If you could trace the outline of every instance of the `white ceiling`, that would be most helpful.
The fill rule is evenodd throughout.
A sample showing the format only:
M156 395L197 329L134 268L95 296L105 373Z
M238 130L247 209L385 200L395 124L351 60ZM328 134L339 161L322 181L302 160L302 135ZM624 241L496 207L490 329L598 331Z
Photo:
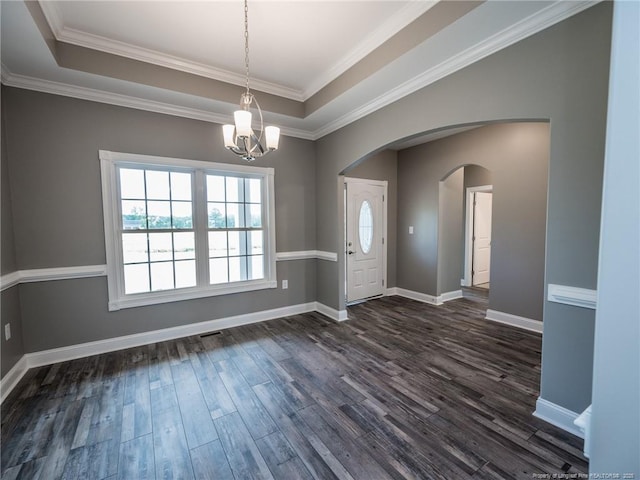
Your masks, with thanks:
M431 7L434 1L259 1L251 0L249 12L250 53L251 74L257 89L276 92L295 99L304 100ZM191 65L213 78L244 85L244 10L242 0L230 1L148 1L42 2L43 10L58 39L75 44L108 51L121 51L130 56L136 55L141 58L160 57L173 61L176 67Z
M251 85L255 89L303 102L382 44L432 7L435 2L422 0L404 1L359 0L295 1L251 0L249 10ZM40 3L47 21L57 40L236 84L242 85L244 72L243 6L241 1L148 1L45 1ZM280 125L285 134L316 139L373 111L592 5L592 1L488 1L384 66L303 119L266 112L265 118ZM221 123L227 120L236 105L176 91L59 67L53 57L24 3L2 1L1 6L2 48L2 79L4 84Z

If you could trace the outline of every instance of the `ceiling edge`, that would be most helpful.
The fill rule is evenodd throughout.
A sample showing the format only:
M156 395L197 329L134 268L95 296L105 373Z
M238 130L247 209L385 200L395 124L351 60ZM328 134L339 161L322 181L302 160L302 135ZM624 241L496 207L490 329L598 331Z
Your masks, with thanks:
M246 81L245 76L228 70L217 68L201 63L187 60L168 54L100 36L65 27L55 3L39 0L38 2L47 21L57 41L105 52L177 70L202 76L244 87ZM424 13L437 3L433 0L412 2L400 11L383 27L379 29L369 38L343 57L328 70L319 76L313 84L303 91L254 78L250 81L256 90L294 100L303 102L358 62L420 15Z
M543 30L580 12L600 2L600 0L583 0L572 2L566 2L559 0L540 11L464 51L431 68L356 109L326 124L314 132L314 138L319 139L408 95L466 67L484 58Z
M12 73L2 64L2 84L8 86L85 100L175 116L204 121L219 124L229 123L230 116L209 111L187 107L161 102L89 88L76 86L64 83L30 77ZM285 127L281 127L281 134L288 136L310 140L315 140L312 133L304 130Z
M386 22L384 26L375 31L373 35L345 55L334 65L317 78L308 88L303 91L303 98L305 102L319 91L366 57L383 44L433 7L439 0L417 1L414 0L394 15L389 22Z
M477 61L570 17L600 2L600 0L583 0L572 2L566 2L560 0L484 41L449 59L365 104L361 107L327 123L314 131L309 130L280 127L284 135L310 140L317 140L418 90ZM2 63L2 83L8 86L71 97L165 114L222 124L228 122L228 116L214 113L209 111L160 102L83 87L25 76L11 73Z

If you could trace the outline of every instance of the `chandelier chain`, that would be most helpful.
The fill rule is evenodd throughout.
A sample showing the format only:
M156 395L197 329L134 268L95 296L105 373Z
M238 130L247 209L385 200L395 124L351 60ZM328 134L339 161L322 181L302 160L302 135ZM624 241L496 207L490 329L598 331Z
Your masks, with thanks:
M245 0L244 5L244 25L245 29L244 33L245 41L245 58L246 80L246 91L248 96L250 94L249 83L249 41L248 18L248 2L249 1Z

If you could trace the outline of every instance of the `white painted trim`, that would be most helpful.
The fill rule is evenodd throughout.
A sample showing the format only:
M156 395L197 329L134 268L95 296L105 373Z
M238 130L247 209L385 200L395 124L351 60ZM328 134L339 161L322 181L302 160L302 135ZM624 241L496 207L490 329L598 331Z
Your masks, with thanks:
M402 98L497 52L582 11L594 5L595 1L575 1L571 2L557 1L540 11L458 54L451 57L430 69L394 88L389 90L377 98L326 124L313 132L314 139L321 138Z
M308 251L302 251L280 252L276 252L276 261L283 261L305 259L319 259L333 261L337 261L337 253L333 252L329 252L314 250Z
M334 252L316 251L317 256L315 257L318 259L330 261L337 262L337 254L338 253Z
M486 313L485 319L527 330L538 333L543 333L543 322L503 312L488 309Z
M35 269L21 270L2 276L0 280L2 287L2 291L15 285L25 283L83 278L106 276L106 265L90 265L88 266L56 267L52 268Z
M0 291L3 291L16 285L20 284L21 278L20 271L16 271L0 276Z
M46 365L124 349L211 332L229 328L315 311L315 302L296 305L217 319L124 336L107 339L26 354L29 368Z
M396 295L437 306L442 304L448 301L457 299L463 296L462 290L458 290L444 293L438 296L434 296L397 287L387 289L385 295Z
M597 305L597 291L595 290L552 284L548 284L548 301L596 310Z
M107 269L106 265L91 265L87 266L82 266L62 267L24 270L20 271L20 283L26 283L56 280L105 276L107 273Z
M465 231L465 244L464 273L464 277L461 281L461 286L472 287L472 276L473 240L473 227L475 210L473 204L473 195L477 192L493 192L493 185L483 185L485 186L467 187L465 196L466 200Z
M352 50L348 52L334 65L329 69L317 76L313 82L303 92L303 100L307 100L324 87L344 73L393 36L398 33L405 27L435 5L437 1L414 1L409 3L399 11L394 14L376 30L368 35L366 39Z
M438 304L441 304L451 300L453 300L464 297L463 296L463 294L462 290L455 290L457 291L446 292L437 297L437 300Z
M29 369L27 358L24 354L20 359L5 375L0 381L0 403L2 403L15 387L27 372Z
M348 320L348 314L347 310L337 310L333 308L323 304L319 302L315 302L315 310L324 315L330 318L335 321L340 322Z
M584 439L583 450L584 455L586 458L590 458L591 444L591 421L592 405L590 405L574 420L573 424L581 431L582 435L578 435Z
M81 31L65 26L62 21L55 2L44 1L40 3L42 10L51 29L58 41L91 49L176 70L241 86L245 85L245 75L237 73L157 51ZM252 78L252 88L263 92L280 96L298 101L304 101L303 93L299 90Z
M317 140L404 97L515 43L583 11L597 3L591 0L569 1L557 1L535 14L454 56L360 107L312 131L284 127L280 127L283 135L312 140ZM13 74L3 66L2 71L2 83L10 86L138 109L223 124L228 122L228 115L214 114L208 111L185 107L82 87ZM46 6L50 2L40 2Z
M395 287L395 294L403 297L426 303L433 305L437 305L437 297L427 294L413 291L397 287Z
M69 279L97 277L107 275L107 264L103 265L96 265L46 268L21 270L2 275L0 278L0 292L17 285L23 283L64 280ZM309 251L279 252L276 255L276 261L283 261L305 259L318 259L332 261L337 261L337 253L314 250Z
M209 111L146 99L84 87L11 73L4 65L2 71L2 83L8 86L102 103L180 117L204 121L221 125L229 122L229 114L219 114ZM310 131L288 127L280 125L281 135L311 140L317 140Z
M244 85L245 77L240 74L142 47L77 30L64 25L54 2L42 2L41 7L49 25L57 40L64 42L121 56L237 85ZM318 91L354 65L372 51L433 6L436 2L411 2L387 20L387 21L329 69L321 74L310 86L303 91L258 79L252 79L253 89L298 101L305 101Z
M348 315L346 310L339 311L318 302L317 301L228 317L162 329L57 348L25 354L0 381L1 403L9 394L28 370L32 368L115 351L170 340L191 336L274 319L316 311L338 322L348 320Z
M585 438L583 432L574 423L579 414L539 397L536 402L536 409L533 413L534 416L581 438Z
M277 288L275 229L275 207L274 168L245 165L236 165L178 158L99 150L99 158L101 171L102 191L109 301L108 305L109 311L141 306L266 289ZM117 168L131 166L161 166L169 171L178 168L188 169L193 179L193 189L194 226L196 238L195 262L202 270L195 286L187 288L132 294L128 295L125 291L123 270L121 227L119 195L117 189ZM264 248L266 260L263 279L257 280L211 285L206 277L208 263L206 251L200 249L197 245L205 245L206 215L200 213L206 212L206 200L204 193L205 175L209 173L219 174L247 174L260 178L262 185L263 227L265 231Z

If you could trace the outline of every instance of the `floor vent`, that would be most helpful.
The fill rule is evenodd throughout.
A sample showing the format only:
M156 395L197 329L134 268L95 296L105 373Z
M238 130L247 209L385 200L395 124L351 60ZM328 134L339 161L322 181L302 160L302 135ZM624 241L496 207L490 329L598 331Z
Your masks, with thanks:
M199 335L200 338L203 338L216 335L219 335L223 332L217 331L216 332L212 332Z

